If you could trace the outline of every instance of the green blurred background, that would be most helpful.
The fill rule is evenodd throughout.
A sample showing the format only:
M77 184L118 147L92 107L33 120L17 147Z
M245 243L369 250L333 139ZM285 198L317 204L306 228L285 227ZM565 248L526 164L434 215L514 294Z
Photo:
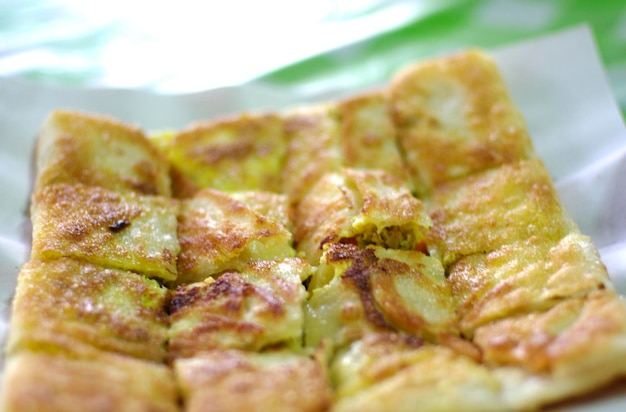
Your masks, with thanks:
M586 24L591 27L601 59L605 66L608 78L623 113L626 113L626 1L559 0L533 1L469 1L449 0L439 2L439 8L404 25L357 44L311 58L276 71L263 77L267 81L278 84L302 87L329 87L333 84L344 84L350 81L356 87L382 81L408 61L449 52L471 46L491 48L526 39L530 39L581 24Z
M175 2L46 0L0 0L0 76L25 78L33 81L76 87L140 88L163 93L191 92L255 81L288 87L305 92L364 87L384 82L393 71L411 61L468 47L492 48L583 24L591 27L612 88L622 110L626 114L626 0L497 0L475 1L447 0L318 0L212 1L180 0Z

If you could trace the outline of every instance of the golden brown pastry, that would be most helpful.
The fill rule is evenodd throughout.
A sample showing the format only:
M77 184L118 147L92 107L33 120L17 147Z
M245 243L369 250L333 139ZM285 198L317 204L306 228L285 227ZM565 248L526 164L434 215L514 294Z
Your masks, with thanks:
M406 166L397 144L397 133L396 126L391 116L391 111L384 91L375 91L347 98L337 103L337 112L343 161L343 166L347 168L366 170L380 170L396 176L403 180L407 185L412 185Z
M213 412L245 411L308 412L327 412L332 400L324 365L315 359L285 351L276 351L261 353L254 353L231 350L210 351L198 357L176 360L174 367L178 383L181 387L184 410L190 412L208 411Z
M122 193L133 192L145 195L171 196L170 166L165 157L149 140L142 130L109 117L66 110L55 110L50 114L41 127L37 142L36 155L36 167L37 171L36 190L49 185L60 183L96 186Z
M12 303L12 315L8 339L5 350L8 355L26 350L45 351L77 351L83 344L108 351L159 362L165 360L168 322L169 291L155 281L130 272L102 267L81 261L67 258L60 258L52 261L32 260L23 266L19 275L16 294Z
M407 165L417 193L425 196L439 185L470 174L508 163L536 157L522 116L509 97L508 92L494 62L484 53L473 49L446 57L409 66L393 76L388 89L390 104L398 132L400 146L406 157Z
M178 173L183 182L174 181L174 193L183 193L185 198L194 191L190 188L179 188L178 185L190 184L196 189L211 188L223 191L243 191L247 190L280 192L280 175L287 146L282 117L269 113L251 113L215 121L197 123L192 126L157 139L158 144Z
M432 225L421 201L413 197L406 183L396 176L380 170L359 170L346 168L337 173L331 173L323 175L296 207L294 214L294 240L297 251L303 253L312 265L317 265L326 245L332 243L352 243L363 247L371 244L393 249L411 250L422 249L425 232Z
M288 195L291 203L297 204L323 174L336 171L342 166L342 155L339 132L339 126L335 107L330 104L318 105L320 106L298 108L287 111L284 115L285 129L288 143L284 165L281 173L282 179L282 192Z
M249 204L254 203L254 198L248 197L247 201L240 201L226 193L212 189L203 189L195 194L192 198L181 200L180 213L178 219L178 238L182 248L177 261L179 276L177 282L179 284L200 281L228 270L236 270L244 267L248 262L293 257L295 253L291 245L292 236L284 225L285 218L281 217L279 222L271 220L271 214L261 215Z
M489 253L480 253L462 258L450 267L448 277L456 302L461 328L466 336L470 337L476 328L499 319L517 316L538 311L548 310L567 298L582 297L595 290L613 288L598 253L589 238L577 233L572 233L557 241L536 236L504 246Z
M293 223L291 220L291 211L289 201L286 195L271 192L249 191L242 191L240 192L231 192L229 193L232 198L245 204L251 208L255 212L271 221L279 224L286 228L291 234L293 227Z
M141 196L134 193L119 194L99 187L80 185L57 184L43 187L34 194L31 210L31 218L33 226L32 257L40 259L50 259L62 257L70 257L109 267L135 271L144 275L171 281L177 278L177 270L176 265L180 247L177 237L177 205L169 198L150 196Z
M337 347L341 347L370 333L379 332L400 331L435 341L439 339L441 334L458 334L455 310L449 285L446 281L443 268L439 261L416 251L391 250L378 247L359 248L353 245L330 244L324 255L317 275L325 279L316 281L316 288L310 287L311 293L305 308L305 337L307 346L316 346L329 337Z
M391 334L374 334L356 342L338 355L332 363L331 374L337 388L336 402L331 411L375 411L388 410L409 412L417 410L432 411L498 411L507 410L507 405L501 395L501 384L488 368L466 356L446 347L426 344L418 338Z
M5 412L55 412L80 411L107 412L111 411L130 412L179 412L177 389L172 371L164 365L103 352L89 357L68 357L45 353L25 352L12 357L6 361L0 407Z
M442 260L446 266L465 256L477 253L489 253L503 246L528 239L532 236L544 237L557 242L567 234L578 232L578 228L563 208L550 178L543 164L537 160L526 160L508 164L463 178L441 186L425 201L433 226L427 235L428 248L431 255Z
M240 272L230 271L222 274L216 279L209 278L205 281L180 286L174 291L170 307L169 354L171 358L191 357L203 352L216 349L240 349L255 351L280 344L295 347L301 347L303 327L303 306L306 296L306 292L302 282L311 275L312 269L303 259L293 258L280 260L252 262L243 267Z

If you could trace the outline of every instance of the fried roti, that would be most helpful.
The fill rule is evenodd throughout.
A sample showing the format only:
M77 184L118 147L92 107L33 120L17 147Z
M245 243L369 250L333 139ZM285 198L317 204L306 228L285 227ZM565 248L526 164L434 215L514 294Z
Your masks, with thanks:
M178 237L181 249L178 259L178 284L196 282L229 270L237 270L246 266L249 262L293 257L295 253L291 245L292 235L283 224L285 219L281 216L279 222L271 220L272 214L261 215L249 204L254 202L254 198L250 197L245 201L240 201L226 193L212 189L203 189L192 198L182 200L178 220ZM261 209L266 207L260 204Z
M315 359L285 351L276 351L261 353L254 353L231 350L219 350L206 353L198 357L177 360L174 365L177 380L182 392L184 410L190 412L210 411L215 412L243 411L312 412L320 412L327 411L331 405L332 397L324 365Z
M446 347L426 344L417 338L392 334L374 334L355 342L347 349L339 353L332 363L331 374L336 387L336 401L332 410L337 412L390 410L407 412L416 410L439 411L464 410L471 411L499 411L506 410L506 406L501 397L501 384L487 367L469 358Z
M511 163L454 181L440 187L425 201L433 226L426 236L430 255L441 259L446 267L461 257L479 253L490 253L503 246L528 239L533 236L540 236L557 242L568 234L578 232L578 228L563 208L550 178L543 164L537 160L526 160L515 163Z
M474 341L481 349L485 364L494 369L505 388L503 392L510 409L523 410L532 409L570 397L575 394L587 393L612 381L626 373L626 364L623 360L626 355L626 308L622 299L613 290L599 290L580 297L565 298L551 309L513 316L487 324L476 329Z
M4 351L9 355L25 350L42 351L77 351L81 345L88 345L102 350L159 362L165 360L168 323L169 291L154 280L129 272L116 269L109 269L66 257L51 261L31 260L22 268L18 278L17 292L12 302L12 315L8 341Z
M130 412L179 412L177 389L172 371L167 366L123 356L101 353L97 356L85 358L57 356L52 354L28 352L19 354L8 359L5 366L1 405L3 412L51 412L80 411L107 412L111 411Z
M572 233L557 241L534 236L528 239L504 246L490 253L480 253L462 258L450 267L448 278L456 300L457 312L460 316L460 327L466 336L471 337L476 328L499 319L550 309L566 298L583 297L596 290L613 288L599 255L589 238L577 233Z
M338 171L343 164L337 115L335 107L330 104L304 108L299 108L290 110L284 114L285 124L285 131L288 143L284 166L281 174L282 178L282 192L288 195L291 203L296 204L303 198L322 175L328 172Z
M172 358L190 357L206 351L217 349L242 349L250 351L257 351L271 346L284 345L295 347L301 347L303 324L303 306L306 296L306 292L302 282L311 275L312 269L303 259L293 258L280 260L255 262L250 263L239 272L226 272L214 281L211 277L205 281L179 286L174 292L170 308L169 353Z
M371 333L398 331L436 341L440 340L440 335L458 334L455 311L450 288L446 281L443 268L440 262L419 252L391 250L378 247L360 249L354 245L330 244L325 252L319 272L330 281L317 289L313 289L305 307L305 337L307 346L317 346L326 338L330 338L335 346L342 347Z
M291 220L291 211L289 201L286 195L271 192L249 191L242 191L229 193L232 198L245 204L251 208L255 212L271 221L279 224L286 228L291 233L293 229L293 223Z
M56 110L44 121L37 141L36 156L36 166L37 170L36 191L46 186L60 183L71 184L83 184L89 186L97 186L113 191L123 193L132 192L145 195L171 196L170 166L167 160L151 142L141 129L122 123L112 118L70 111Z
M388 89L390 104L398 132L399 144L406 157L407 166L416 191L421 196L429 194L435 187L453 180L508 163L536 157L523 117L510 99L508 92L494 62L482 52L470 50L450 56L409 66L393 76Z
M511 100L493 61L480 51L472 50L411 66L397 74L386 88L334 101L272 113L244 114L199 123L148 139L142 131L107 118L57 110L46 120L37 144L37 172L32 199L33 244L30 262L20 272L7 350L7 369L2 401L8 412L28 410L260 410L293 411L532 410L588 392L626 375L626 304L615 290L596 248L565 212L547 170L534 151L523 118Z
M150 196L143 196L132 193L120 194L98 187L79 185L57 184L44 187L34 194L31 210L31 218L33 226L32 257L38 259L52 259L62 257L71 257L107 267L129 270L151 277L172 281L177 277L177 257L180 251L180 247L177 236L177 205L169 198Z
M381 91L376 91L345 99L337 103L337 113L339 125L340 141L342 150L343 166L348 168L364 170L380 170L398 177L408 185L412 183L409 177L406 165L397 144L397 131L385 93Z
M177 172L179 179L187 179L187 183L175 181L174 192L186 196L195 191L183 185L191 185L195 190L210 188L228 192L249 190L279 192L281 188L280 176L287 147L287 142L282 118L275 114L252 113L215 121L199 123L160 139L160 146Z
M332 243L352 243L360 246L375 245L393 249L410 250L422 249L426 230L432 225L421 201L413 197L406 183L396 176L379 170L374 171L368 170L342 169L340 173L327 174L323 176L297 206L294 212L294 240L297 251L304 254L311 264L318 264L325 245Z

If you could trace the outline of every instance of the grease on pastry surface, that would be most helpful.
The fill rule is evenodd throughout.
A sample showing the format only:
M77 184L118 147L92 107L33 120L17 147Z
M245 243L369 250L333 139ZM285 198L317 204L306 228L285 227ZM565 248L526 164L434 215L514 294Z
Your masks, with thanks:
M489 253L505 245L528 239L532 236L541 236L557 242L567 234L578 232L578 228L563 208L550 178L543 164L537 160L524 160L474 174L465 178L459 179L439 187L426 202L428 211L433 222L433 226L426 236L430 255L440 258L447 266L461 257L479 253Z
M247 201L240 201L228 194L214 189L202 189L191 198L182 200L178 220L178 237L181 247L177 263L179 275L177 280L178 284L200 281L228 270L238 270L251 261L269 260L293 257L295 253L291 245L292 235L284 225L286 217L280 217L278 222L271 220L271 214L263 215L256 212L250 203L254 203L254 197L248 197ZM260 204L261 210L267 206Z
M327 243L355 243L362 247L372 244L394 249L413 250L420 247L431 222L425 211L422 202L413 196L405 182L396 176L379 170L360 170L344 168L340 172L323 175L296 207L294 213L294 240L297 250L305 255L311 264L317 265Z
M165 360L168 322L169 291L155 281L130 272L105 268L92 264L67 258L62 258L50 261L31 260L22 269L19 275L17 293L13 300L11 325L5 351L9 355L27 350L44 351L78 351L77 346L86 345L108 351L159 362Z
M44 122L41 128L36 147L37 189L57 183L80 184L95 186L122 193L133 192L148 195L171 196L170 166L166 158L151 142L142 130L105 116L90 115L64 110L55 110Z
M156 139L157 143L169 159L174 168L179 172L178 176L189 181L189 186L196 189L211 188L227 192L251 190L275 192L281 192L280 175L287 147L282 118L275 114L251 114L214 121L198 123L184 130ZM185 197L193 193L194 189L178 190L175 184L175 193Z
M176 262L180 249L177 234L177 206L170 198L151 196L141 196L134 193L121 194L93 186L60 184L42 187L34 196L31 209L31 218L33 226L32 256L36 258L49 259L64 257L72 257L98 264L133 271L164 280L175 280L177 276Z
M332 411L373 411L388 410L399 411L430 410L434 411L457 410L470 410L495 411L506 410L507 406L501 398L501 384L488 368L446 347L429 345L416 338L391 334L372 334L354 343L336 357L331 366L331 374L337 388L337 401Z
M339 170L342 165L342 156L339 132L339 126L335 109L331 104L325 104L308 108L301 108L289 110L284 114L285 122L285 131L288 141L286 156L282 173L282 192L287 194L293 203L298 203L323 174Z
M536 157L523 117L510 99L506 86L493 61L480 51L471 50L443 58L409 66L394 75L388 87L390 105L398 131L399 144L405 154L410 174L418 194L426 195L439 185L477 172L524 159Z
M449 285L445 281L444 271L439 261L415 251L390 250L379 247L359 248L353 245L330 244L325 252L321 271L328 272L329 281L321 286L313 289L305 307L305 336L307 345L314 346L329 337L337 347L342 347L371 333L380 332L401 332L409 335L437 341L440 334L458 334L455 310Z
M299 348L302 337L303 312L302 308L307 294L301 282L310 276L313 269L303 260L296 258L248 263L240 272L225 272L216 279L179 286L174 290L170 308L169 353L172 358L191 357L204 352L217 349L241 349L251 351L258 351L271 346L284 345Z
M173 366L182 390L184 409L191 412L204 411L226 412L235 410L292 412L290 411L319 412L330 410L332 396L325 372L325 367L315 357L311 358L284 351L275 351L263 353L254 353L230 350L207 352L197 357L177 360Z
M376 91L344 99L336 104L339 125L340 141L343 157L343 167L362 170L380 170L398 177L407 184L411 183L405 163L396 141L397 132L395 124L392 119L388 102L384 91Z
M4 411L21 411L54 412L75 410L99 412L117 411L124 412L179 412L177 389L172 371L166 366L136 359L103 353L85 358L56 356L44 353L26 352L7 359L4 374L4 387L10 387L11 391L3 390L1 400Z
M471 336L475 328L495 320L549 309L561 302L565 298L583 297L594 290L613 289L609 278L597 252L589 238L577 233L572 233L557 241L534 236L528 239L508 245L489 253L472 255L461 259L449 269L449 279L457 304L457 312L460 316L460 327L467 336Z

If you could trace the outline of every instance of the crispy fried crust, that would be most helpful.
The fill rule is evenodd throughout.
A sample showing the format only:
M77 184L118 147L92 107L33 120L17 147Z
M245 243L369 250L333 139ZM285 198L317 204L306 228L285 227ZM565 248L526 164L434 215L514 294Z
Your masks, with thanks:
M303 313L302 308L306 295L301 281L310 275L313 269L304 261L297 258L280 260L250 263L240 272L228 272L221 275L217 280L190 284L178 287L174 293L170 309L169 352L171 358L189 357L214 349L241 349L257 351L273 345L286 344L300 347L302 336Z
M512 365L534 372L542 372L551 371L561 376L582 375L588 370L600 365L607 366L612 358L615 362L610 373L623 372L626 368L623 362L616 361L624 356L626 349L624 338L626 334L626 308L613 290L599 290L582 297L574 297L565 299L548 310L512 316L477 328L474 341L483 349L485 361L489 364Z
M94 358L70 358L39 353L22 353L9 359L6 364L4 380L4 387L11 389L2 391L1 405L3 412L49 412L82 411L105 412L113 411L128 412L179 412L176 387L173 375L170 369L163 365L129 358L102 353Z
M427 243L430 254L441 259L446 266L454 262L461 257L479 253L489 253L503 246L528 239L532 236L540 236L557 242L567 234L578 232L578 228L564 210L549 176L543 164L537 160L528 160L510 164L466 177L439 187L426 202L428 212L434 225L427 235Z
M411 187L412 182L396 141L396 130L384 92L378 91L347 98L335 103L331 102L313 107L293 109L284 113L285 129L288 141L288 147L282 174L283 180L282 191L288 195L293 204L298 204L322 175L326 173L339 172L341 168L348 168L364 170L379 170L395 176Z
M36 190L58 183L77 184L102 187L109 190L124 193L133 192L146 195L171 196L171 180L169 174L169 164L161 152L152 144L141 130L108 117L92 115L77 112L57 110L51 113L42 126L37 143L36 159L37 171Z
M378 334L367 336L339 354L333 362L331 372L337 387L337 400L332 410L337 412L358 411L379 411L383 410L404 411L426 410L433 411L466 410L471 411L497 411L506 410L506 406L500 396L501 385L488 369L473 360L442 346L428 345L414 338L392 334Z
M449 279L457 305L457 312L460 316L460 326L466 336L471 337L475 329L492 321L537 311L547 310L569 297L583 297L590 291L613 288L596 249L589 238L573 232L559 241L534 236L526 240L507 245L490 253L472 255L461 259L449 268Z
M315 346L329 336L338 348L361 338L368 333L398 331L432 340L438 340L440 334L457 334L455 308L452 303L451 290L445 280L443 268L437 260L414 251L396 251L379 248L369 248L361 250L352 245L333 244L328 246L323 259L322 271L330 272L332 277L328 283L314 290L305 307L305 336L307 345Z
M9 355L27 350L46 351L78 351L78 347L84 344L103 350L155 361L163 361L166 356L165 345L167 337L168 323L167 308L169 304L169 291L156 282L133 273L114 269L108 269L76 260L62 258L54 261L32 260L23 267L19 275L17 291L13 301L11 323L6 351Z
M174 366L177 378L182 390L185 410L189 412L203 411L212 412L247 411L308 412L320 412L328 410L331 403L331 395L324 367L315 360L283 351L257 354L231 350L209 352L200 357L177 360Z
M452 180L507 163L536 157L522 117L510 99L505 85L498 72L494 62L483 53L471 50L447 57L410 66L396 74L389 85L389 99L398 131L400 145L406 157L407 165L417 193L427 196L435 187Z
M249 206L255 212L271 221L279 224L287 229L291 233L293 228L293 224L290 218L291 216L289 200L286 195L268 192L250 191L245 191L241 192L235 192L229 193L233 198Z
M380 170L396 176L405 182L410 187L411 181L405 164L396 141L397 132L384 91L377 91L345 99L337 103L337 110L344 167L356 169Z
M244 267L249 261L269 260L292 257L294 253L291 243L291 233L280 223L270 220L271 215L262 216L246 203L237 200L224 192L211 189L204 189L196 194L193 198L182 200L178 223L178 237L181 247L181 251L178 257L178 284L200 281L228 270L237 270Z
M254 190L276 192L280 191L280 175L284 160L287 144L282 118L275 114L267 113L241 115L216 121L199 123L161 140L161 146L176 170L187 178L196 189L211 188L224 191ZM185 195L193 192L187 188Z
M177 208L171 199L151 196L140 196L133 193L120 194L97 187L78 185L59 184L45 187L34 194L31 212L33 227L32 256L38 259L50 259L62 257L71 257L110 267L134 271L148 276L169 280L175 280L177 276L176 263L180 248L176 235L177 225L176 218Z
M327 174L321 177L308 194L303 198L294 211L294 241L297 249L314 265L318 263L325 245L331 243L355 243L361 246L372 244L395 249L412 250L420 248L425 232L432 225L421 201L413 197L405 183L396 176L379 170L369 171L350 169L342 169L340 173Z

